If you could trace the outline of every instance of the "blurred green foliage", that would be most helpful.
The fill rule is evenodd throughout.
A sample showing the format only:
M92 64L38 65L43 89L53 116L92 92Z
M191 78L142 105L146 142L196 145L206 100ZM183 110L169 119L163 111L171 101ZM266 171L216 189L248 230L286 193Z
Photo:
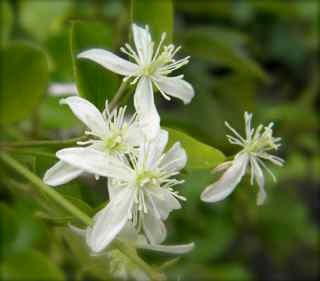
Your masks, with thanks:
M67 108L58 104L59 98L48 95L48 82L76 82L80 93L101 108L105 98L113 96L120 82L119 78L94 63L74 59L77 53L88 48L99 47L117 51L121 45L130 40L129 25L133 19L139 24L148 24L158 40L162 30L168 32L168 41L182 46L181 55L191 55L191 62L184 69L186 79L194 85L196 95L189 106L176 101L168 102L155 96L165 126L179 130L177 140L185 133L202 142L200 149L190 138L187 149L191 151L196 169L189 168L182 176L185 182L178 190L188 199L183 209L174 212L168 221L169 243L194 241L196 245L194 250L166 269L170 280L316 280L319 275L319 217L318 213L320 172L319 121L319 3L315 1L243 1L191 1L183 0L131 1L81 1L17 0L1 2L1 79L0 106L1 142L46 139L59 139L81 135L82 127ZM1 196L1 279L6 280L109 280L108 261L104 258L90 257L85 246L65 225L72 218L57 206L52 205L47 198L34 192L31 185L4 165L0 169ZM226 140L225 119L242 132L243 124L243 110L254 111L254 123L274 121L276 125L276 135L283 138L282 157L286 159L286 166L272 170L278 178L277 184L267 179L268 202L260 208L255 206L256 187L249 186L249 181L244 181L228 199L221 203L208 205L198 199L204 187L216 179L218 175L212 175L206 161L216 161L216 156L210 156L211 146L218 148L227 156L237 152ZM84 177L56 189L87 214L92 215L105 204L107 197L106 181ZM56 161L54 146L40 149L10 150L13 156L40 176ZM145 252L146 260L158 265L167 260L167 256L158 256Z

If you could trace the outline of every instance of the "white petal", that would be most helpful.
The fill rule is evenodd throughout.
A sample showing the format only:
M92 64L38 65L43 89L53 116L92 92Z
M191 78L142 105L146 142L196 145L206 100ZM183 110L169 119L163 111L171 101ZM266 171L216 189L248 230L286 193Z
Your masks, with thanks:
M68 224L69 227L71 231L77 235L82 236L80 237L85 237L86 235L87 229L82 229L75 226L71 224Z
M158 244L162 243L165 239L167 234L166 228L164 224L161 220L150 214L144 214L143 225L143 229L147 237L151 244Z
M88 230L87 241L90 248L95 252L99 252L109 245L116 236L122 229L128 221L129 211L131 208L134 198L133 193L134 189L129 187L123 189L114 199L110 201L106 207L102 210L99 213L95 218L95 222L92 228Z
M141 62L146 63L150 63L151 61L153 50L151 46L152 41L150 33L147 28L142 28L136 25L137 24L132 24L133 37L136 48Z
M90 173L97 175L114 178L127 181L131 180L132 174L131 169L118 159L114 158L107 154L88 147L89 148L84 148L68 148L60 150L56 154L58 158L72 165Z
M264 202L267 196L267 195L264 188L264 177L262 169L261 169L256 160L256 159L253 158L251 162L253 165L254 172L256 181L259 187L259 189L257 197L257 205L262 205Z
M43 180L47 185L52 186L56 186L64 184L72 180L80 175L80 174L84 171L80 169L67 163L62 161L58 161L57 163L47 170L43 178Z
M165 220L168 216L172 210L180 209L181 208L181 204L179 202L167 189L163 188L152 188L147 191L148 197L152 197L150 199L154 204L157 211L160 215L161 219Z
M134 105L136 110L138 114L139 123L144 133L148 139L152 139L156 137L160 129L160 118L154 103L154 98L151 80L145 77L141 77L138 83L134 96Z
M85 58L93 61L99 64L105 68L120 75L129 76L133 75L137 70L137 65L126 60L125 60L109 51L101 49L89 49L91 50L84 51L77 55L78 58Z
M141 159L145 162L143 163L147 169L154 169L159 163L158 161L164 150L168 141L168 132L164 130L161 129L156 137L151 141L146 142L144 146L141 146L141 148L143 156L142 157L147 159Z
M185 104L189 103L192 99L194 96L194 90L190 83L178 77L170 77L160 76L155 78L156 83L160 89L162 91L168 95L174 97L181 99Z
M171 172L179 171L184 168L187 162L187 156L185 151L181 146L180 142L176 142L165 154L165 155L160 164L160 167L163 167L166 171Z
M185 244L179 245L167 245L149 244L143 244L139 243L137 246L140 248L150 250L162 252L172 254L184 254L189 252L193 249L194 245L194 243Z
M123 240L132 242L136 242L139 238L139 237L138 233L136 229L133 225L131 221L128 221L117 236L117 237L119 240Z
M208 202L216 202L222 200L232 193L232 192L241 180L246 170L248 162L248 154L243 154L234 160L234 162L230 168L228 168L219 180L213 184L208 186L201 194L201 200Z
M98 135L102 137L107 133L107 126L105 121L102 115L96 107L91 103L85 99L76 96L72 96L64 99L62 99L60 103L65 104L67 104L75 115L90 129Z

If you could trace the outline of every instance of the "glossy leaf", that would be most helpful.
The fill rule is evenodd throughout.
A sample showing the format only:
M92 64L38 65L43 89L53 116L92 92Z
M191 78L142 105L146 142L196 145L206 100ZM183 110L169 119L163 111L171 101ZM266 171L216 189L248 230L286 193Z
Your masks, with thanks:
M192 137L180 131L170 128L166 128L169 133L169 142L168 147L169 147L176 142L179 141L184 149L185 149L188 156L188 160L186 168L187 170L200 169L211 169L223 162L225 158L224 154L220 151L206 144L202 143L198 141Z
M214 29L197 27L189 30L184 34L182 36L185 51L190 53L190 54L203 59L219 66L229 67L246 75L256 77L265 81L269 79L267 74L263 70L254 60L247 56L239 44L245 42L245 36L241 36L241 34L233 31Z
M0 45L4 45L7 41L10 35L11 30L12 28L13 20L13 16L12 12L11 7L8 2L9 1L4 0L0 2L1 17L0 34Z
M81 52L93 48L112 49L115 39L115 35L110 26L104 23L98 22L83 22L77 21L72 23L71 34L71 38L70 42L71 46L71 51L73 58L75 80L79 91L80 95L95 104L101 111L104 107L106 99L111 99L117 90L118 83L116 75L96 63L86 59L77 59L76 56Z
M173 34L174 24L174 12L173 5L171 0L152 1L146 0L131 0L132 21L140 25L148 25L151 31L153 39L157 42L159 42L162 33L165 32L167 33L166 43L171 43Z
M20 42L16 42L10 44L0 51L1 71L1 75L0 82L1 86L0 97L0 123L3 124L13 123L24 119L33 112L35 108L39 103L47 87L48 75L48 68L46 56L41 50L32 45Z

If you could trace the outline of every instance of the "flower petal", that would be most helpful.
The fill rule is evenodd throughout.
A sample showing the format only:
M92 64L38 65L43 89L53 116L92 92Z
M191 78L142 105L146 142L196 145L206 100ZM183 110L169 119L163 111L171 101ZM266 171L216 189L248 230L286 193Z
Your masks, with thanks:
M107 126L105 121L102 115L96 107L91 103L85 99L76 96L72 96L61 100L60 103L63 104L67 104L75 115L91 130L99 136L104 137L107 132Z
M150 141L147 142L143 145L140 148L141 157L140 158L147 169L155 169L159 162L158 161L164 150L168 141L168 132L164 130L161 129L156 137Z
M68 148L60 150L56 154L58 158L70 164L71 165L93 174L102 176L115 178L121 180L131 180L132 173L131 169L118 159L114 158L107 154L96 150L92 148L85 148L82 147L78 148Z
M171 77L159 76L155 78L156 83L160 90L167 94L167 95L178 98L184 102L186 104L190 102L194 96L194 90L191 84L179 77Z
M149 244L145 244L139 243L138 242L137 247L144 249L162 252L172 254L184 254L189 252L194 248L194 244L193 242L188 244L174 245L169 245Z
M169 172L174 172L179 171L184 168L187 162L187 156L185 151L182 147L180 143L181 142L176 142L165 154L159 166Z
M257 197L257 205L262 205L264 202L267 196L267 195L264 188L264 177L263 172L261 168L258 164L256 160L257 159L252 158L251 160L251 164L253 164L254 173L256 181L259 187L259 189Z
M67 163L62 161L58 161L57 163L47 170L43 178L43 180L47 185L52 186L56 186L64 184L72 180L77 177L84 171L80 169Z
M153 53L153 49L151 45L152 41L150 33L146 26L146 28L142 28L135 24L132 24L133 37L136 48L140 59L143 63L147 64L151 62L152 57Z
M178 209L182 208L179 202L167 189L163 188L155 188L149 189L147 192L149 200L153 202L151 205L155 207L156 209L154 213L158 212L160 216L161 219L165 220L168 216L172 210Z
M130 76L134 74L137 70L138 66L137 65L126 60L116 55L109 51L101 49L89 49L91 50L84 51L77 55L77 58L85 58L93 61L99 64L105 68L111 71L124 76Z
M143 224L143 229L147 237L151 244L160 244L165 240L167 233L166 228L164 224L161 220L150 214L146 214L144 215Z
M156 137L160 129L160 118L154 103L154 98L151 80L146 77L141 77L138 83L134 96L134 105L136 110L138 114L139 123L144 133L148 139L152 139Z
M205 202L216 202L222 200L232 193L235 188L242 178L246 170L248 162L248 154L242 154L234 160L234 162L230 168L228 168L219 180L213 184L208 186L201 194L201 199Z
M134 196L133 195L134 189L129 187L123 189L114 199L110 201L108 205L98 213L95 217L95 222L92 228L88 230L87 239L87 243L91 249L95 252L99 252L109 245L116 236L123 228L127 222L129 215L129 211L133 203Z

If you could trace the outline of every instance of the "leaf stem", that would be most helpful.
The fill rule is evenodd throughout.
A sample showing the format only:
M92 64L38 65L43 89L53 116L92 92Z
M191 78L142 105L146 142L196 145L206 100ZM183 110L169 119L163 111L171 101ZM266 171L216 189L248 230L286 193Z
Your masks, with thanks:
M81 211L67 200L63 196L57 192L52 188L43 183L41 179L30 171L9 155L7 153L1 152L0 157L6 164L14 169L23 176L31 182L39 191L44 193L48 195L49 197L68 211L74 216L81 220L81 221L87 225L89 225L92 223L92 219Z
M135 248L128 245L117 240L114 240L113 244L125 255L130 258L133 262L145 271L150 277L152 281L162 281L166 280L166 278L164 274L155 270L151 267L143 260L140 258L136 252Z
M92 224L93 220L66 199L52 188L43 183L41 179L5 152L0 152L0 159L9 166L15 170L31 182L37 188L39 192L42 192L46 194L53 200L64 208L81 221L88 226ZM150 266L142 259L137 255L135 248L131 247L128 245L116 239L112 242L117 248L137 265L147 272L147 273L153 281L161 281L165 280L164 274L155 270Z
M86 136L82 136L80 137L63 140L49 140L29 141L9 142L0 142L0 147L16 147L14 148L22 147L26 147L45 146L65 146L69 145L76 144L77 141L82 141L86 139Z
M128 80L123 80L117 92L113 98L112 99L109 105L109 110L111 111L116 107L123 96L124 96L126 87L127 86Z

